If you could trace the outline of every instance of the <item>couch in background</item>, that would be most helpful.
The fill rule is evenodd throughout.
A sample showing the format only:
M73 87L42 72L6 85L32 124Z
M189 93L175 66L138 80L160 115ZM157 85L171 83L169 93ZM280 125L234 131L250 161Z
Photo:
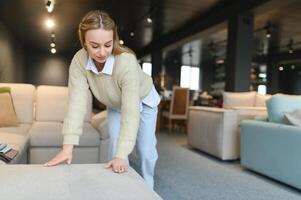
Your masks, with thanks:
M239 141L239 124L244 119L251 119L259 115L260 116L266 115L265 101L271 96L267 95L262 95L255 92L238 92L236 93L228 92L223 93L223 99L224 103L223 108L219 108L199 106L193 106L189 107L188 118L188 142L191 146L207 153L223 160L234 160L240 158Z
M67 111L68 97L68 91L67 87L51 86L40 86L36 88L32 85L28 84L17 84L1 83L0 87L6 86L11 88L11 94L16 113L19 123L18 127L0 127L0 142L9 144L10 146L19 151L19 155L10 163L18 163L41 164L52 158L60 149L62 145L63 137L61 131L64 117ZM107 146L109 143L109 139L108 135L105 131L105 114L99 114L92 117L92 99L90 94L87 109L88 111L85 118L83 133L80 140L80 144L74 148L74 154L73 163L95 163L107 161Z
M293 96L275 95L267 102L268 116L267 120L244 120L241 124L241 163L244 167L295 187L301 190L301 161L300 157L301 153L301 127L290 125L283 115L287 112L291 112L297 109L301 109L301 96Z

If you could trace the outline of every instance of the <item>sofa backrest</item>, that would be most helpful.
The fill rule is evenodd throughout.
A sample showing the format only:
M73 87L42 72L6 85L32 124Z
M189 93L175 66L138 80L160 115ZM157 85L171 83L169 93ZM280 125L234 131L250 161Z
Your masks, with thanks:
M36 107L36 120L39 121L50 121L63 122L68 110L68 87L58 86L50 86L40 85L42 86L38 86L37 90ZM89 97L87 107L87 112L85 118L86 123L91 121L92 111L92 96L90 92L89 93Z
M254 91L250 92L223 92L223 108L229 108L245 106L250 107L254 106L256 92L252 92Z
M35 90L35 86L30 84L12 83L0 83L0 87L10 87L11 89L11 93L13 101L14 106L18 120L21 123L32 123L33 121L34 115L34 108Z

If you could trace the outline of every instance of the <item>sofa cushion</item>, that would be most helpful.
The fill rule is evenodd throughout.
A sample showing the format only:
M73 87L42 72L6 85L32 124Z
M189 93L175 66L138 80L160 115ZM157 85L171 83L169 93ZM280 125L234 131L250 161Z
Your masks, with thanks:
M3 93L11 93L11 88L9 87L0 87L0 94Z
M255 98L256 92L252 92L223 92L223 108L230 108L238 106L250 106L248 107L254 106L255 102Z
M34 108L35 88L33 85L29 84L8 83L0 83L0 87L10 87L11 89L11 93L15 110L17 115L17 117L20 123L32 123L33 121Z
M2 132L11 133L23 135L27 135L29 134L28 132L31 126L30 124L20 124L16 127L0 127L0 133Z
M62 122L64 119L66 115L68 108L68 88L66 87L54 86L39 86L37 89L36 115L36 120L39 121L45 121ZM87 108L87 112L85 118L86 123L91 121L92 105L92 97L90 93Z
M29 142L29 135L16 134L12 133L0 132L1 143L9 144L8 145L19 152L18 154L11 163L18 163L18 162L21 158L21 157L25 150L26 152Z
M255 107L266 107L266 100L267 100L272 96L268 94L265 95L257 93L256 92L255 101Z
M284 114L285 118L287 119L290 124L297 126L301 126L301 109L298 109L292 112L288 112Z
M10 93L0 93L0 127L11 126L16 126L18 125L18 121L15 110Z
M40 122L36 121L32 126L29 132L31 137L30 140L30 145L36 147L61 147L63 143L63 139L62 130L63 124L58 122ZM100 137L96 129L95 129L88 123L84 123L83 128L83 133L80 138L80 141L79 146L98 146L100 142Z
M277 123L281 123L286 124L286 119L285 121L284 114L287 112L291 112L297 109L301 109L301 96L295 95L274 95L268 100L266 102L268 113L268 117L269 121Z

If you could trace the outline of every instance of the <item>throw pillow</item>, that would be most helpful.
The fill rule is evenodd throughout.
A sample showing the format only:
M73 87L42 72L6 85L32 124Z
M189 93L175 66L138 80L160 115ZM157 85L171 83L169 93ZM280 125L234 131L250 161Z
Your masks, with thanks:
M297 126L301 126L301 109L298 109L292 112L288 112L284 114L285 118L287 119L290 124Z
M246 106L250 107L254 106L255 102L255 98L256 92L252 92L223 92L223 108L231 108L241 106Z
M18 122L12 99L10 93L0 93L0 127L15 126L19 125L18 124Z
M9 87L0 87L0 94L3 93L11 93L11 88Z
M286 119L285 121L284 114L287 112L291 112L297 109L301 109L301 96L293 95L274 95L268 100L266 102L268 114L268 120L272 122L286 124Z

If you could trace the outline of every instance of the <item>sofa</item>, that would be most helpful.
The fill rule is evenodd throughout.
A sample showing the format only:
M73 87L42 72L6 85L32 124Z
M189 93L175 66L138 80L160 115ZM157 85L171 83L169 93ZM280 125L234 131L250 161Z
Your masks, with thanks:
M266 115L265 101L271 96L267 95L262 95L255 92L223 92L223 108L208 107L202 106L190 106L188 113L188 144L192 147L202 151L223 160L235 160L240 157L239 132L239 124L244 119L251 119L257 116L262 116Z
M289 113L297 109L301 109L301 96L274 96L267 102L268 112L268 116L266 119L248 120L244 120L241 124L241 164L243 167L259 173L297 188L301 190L301 169L300 171L301 161L300 157L301 151L301 126L292 125L285 117L285 113ZM297 119L301 122L301 116Z
M11 94L15 110L19 123L17 127L0 127L0 143L6 143L20 152L15 159L10 162L12 164L43 164L57 154L61 148L63 140L63 136L61 133L64 117L68 108L68 88L56 86L40 86L36 87L30 84L4 83L0 83L0 87L6 86L11 88ZM109 137L106 131L105 112L93 116L92 109L92 98L90 93L88 101L87 110L84 122L83 133L81 136L79 145L74 147L73 163L93 163L106 162L108 154L107 152L109 141Z

